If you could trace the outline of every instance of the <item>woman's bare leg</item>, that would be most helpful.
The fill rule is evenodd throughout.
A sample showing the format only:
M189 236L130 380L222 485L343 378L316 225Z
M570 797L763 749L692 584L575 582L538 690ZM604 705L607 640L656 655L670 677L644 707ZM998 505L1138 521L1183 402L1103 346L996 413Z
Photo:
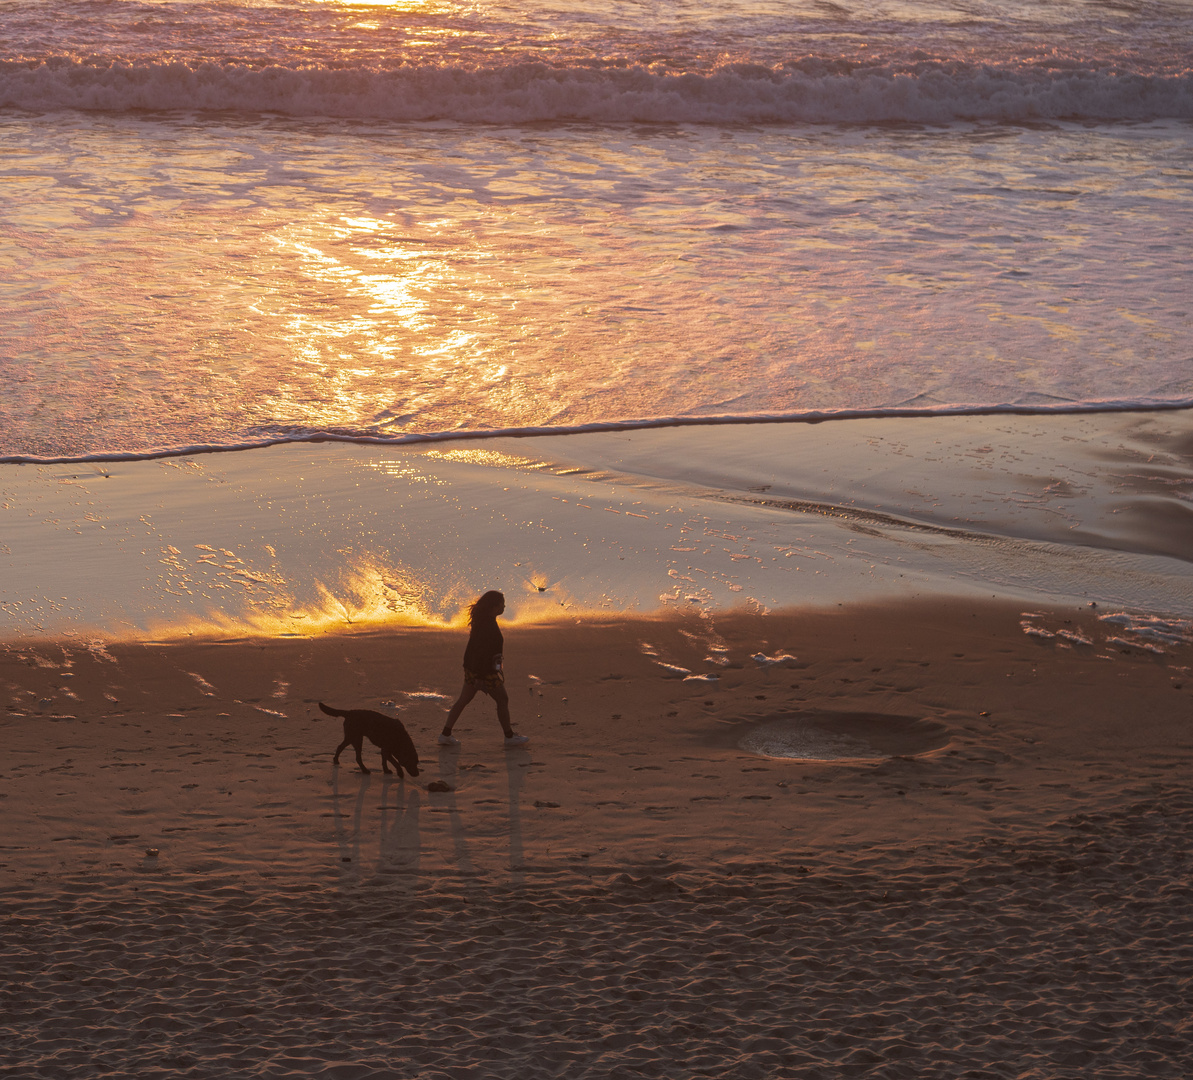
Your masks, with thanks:
M508 695L503 685L491 693L497 705L497 715L505 737L509 739L513 734L510 718L509 703Z
M476 695L478 689L465 681L459 696L449 712L443 728L442 735L450 736L455 723L464 709Z

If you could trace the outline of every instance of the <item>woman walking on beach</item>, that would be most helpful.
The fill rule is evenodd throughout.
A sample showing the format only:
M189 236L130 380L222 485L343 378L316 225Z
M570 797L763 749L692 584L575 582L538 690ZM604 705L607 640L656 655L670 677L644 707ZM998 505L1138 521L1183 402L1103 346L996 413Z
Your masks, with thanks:
M493 698L496 704L498 718L504 734L506 747L515 747L528 743L528 737L514 733L510 721L509 704L502 667L503 655L503 637L496 620L505 609L504 595L498 591L489 591L482 595L470 608L470 634L463 661L464 683L460 694L450 711L438 740L439 745L450 746L459 745L459 740L452 735L453 726L464 709L479 691Z

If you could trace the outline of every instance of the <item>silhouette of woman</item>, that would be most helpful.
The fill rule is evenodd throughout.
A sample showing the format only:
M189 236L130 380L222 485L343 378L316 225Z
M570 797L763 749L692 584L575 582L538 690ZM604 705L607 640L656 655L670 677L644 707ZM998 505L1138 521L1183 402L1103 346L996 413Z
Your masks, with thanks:
M518 747L528 742L528 737L514 733L510 721L509 704L502 667L503 653L503 637L496 620L505 609L504 595L498 591L489 591L482 595L470 608L470 635L463 659L464 681L460 695L450 710L437 743L444 746L459 745L459 740L452 735L453 726L464 709L480 691L495 700L498 718L504 734L506 747Z

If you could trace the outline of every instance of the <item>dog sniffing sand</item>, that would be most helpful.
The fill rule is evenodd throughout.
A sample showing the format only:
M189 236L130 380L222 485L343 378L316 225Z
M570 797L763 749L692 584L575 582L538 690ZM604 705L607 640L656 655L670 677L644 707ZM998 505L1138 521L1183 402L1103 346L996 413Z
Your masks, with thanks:
M333 763L338 765L341 752L350 745L354 746L356 759L362 773L370 773L362 759L362 745L365 737L381 749L383 769L387 774L391 772L387 764L392 761L400 777L405 769L413 778L419 775L418 756L412 740L401 721L371 710L338 710L320 702L319 707L325 714L344 718L344 738L335 751Z

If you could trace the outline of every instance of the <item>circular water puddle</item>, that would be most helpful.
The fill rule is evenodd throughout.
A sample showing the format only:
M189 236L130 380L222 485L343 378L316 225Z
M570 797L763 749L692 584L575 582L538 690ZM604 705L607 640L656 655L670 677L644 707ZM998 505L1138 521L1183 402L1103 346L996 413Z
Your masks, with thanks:
M921 718L890 714L862 713L808 713L762 721L752 725L736 742L741 749L764 757L813 762L876 761L898 756L917 756L941 749L949 743L949 732L941 723Z

